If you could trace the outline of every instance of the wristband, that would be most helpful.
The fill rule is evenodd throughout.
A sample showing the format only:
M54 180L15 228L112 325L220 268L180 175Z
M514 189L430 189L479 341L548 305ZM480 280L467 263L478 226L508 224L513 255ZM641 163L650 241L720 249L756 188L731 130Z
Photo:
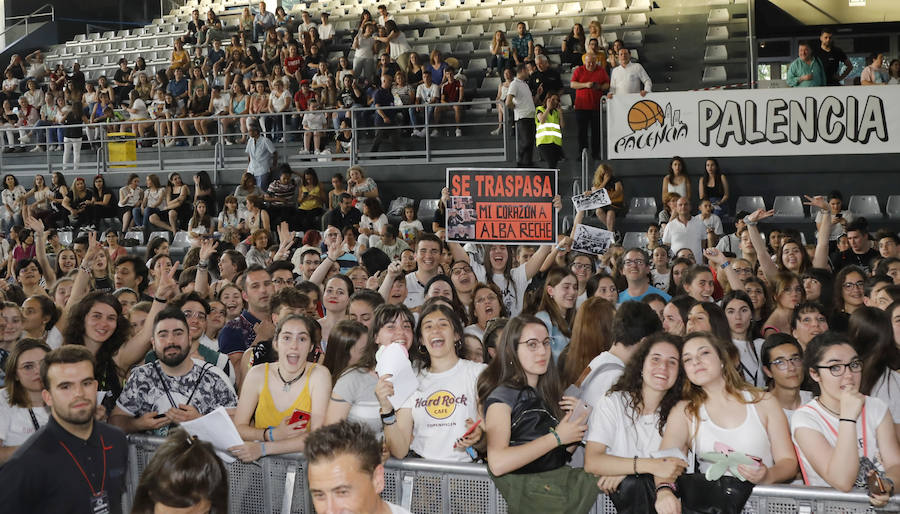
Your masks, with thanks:
M728 262L727 259L722 265L721 263L720 268L724 270L725 269L731 264L729 260Z
M556 246L556 250L561 252L565 251L565 247L560 246Z
M164 299L154 296L153 299L156 302L166 303L168 302Z
M557 442L557 446L562 446L562 441L555 428L550 428L550 432L555 438Z
M198 262L198 267L204 268L208 267L209 263L209 261L208 259L206 260L202 260Z
M752 222L749 220L749 216L745 216L743 219L744 223L749 226L756 226L757 224L757 222Z
M265 457L267 454L264 441L260 443L261 449L261 457Z
M91 269L83 264L79 266L79 270L87 273L91 273Z
M380 413L380 416L382 420L392 417L396 415L395 409L392 408L388 413Z
M382 421L383 425L387 425L386 426L395 424L397 420L396 416L393 412L388 416L386 417L382 416Z
M674 483L662 483L658 485L657 484L656 490L657 494L660 490L665 489L669 489L672 493L672 494L677 496L677 489Z
M270 441L274 441L274 426L268 426L267 430L266 430L268 433L268 440Z
M857 420L853 419L845 418L839 418L839 421L842 422L846 422L857 423Z

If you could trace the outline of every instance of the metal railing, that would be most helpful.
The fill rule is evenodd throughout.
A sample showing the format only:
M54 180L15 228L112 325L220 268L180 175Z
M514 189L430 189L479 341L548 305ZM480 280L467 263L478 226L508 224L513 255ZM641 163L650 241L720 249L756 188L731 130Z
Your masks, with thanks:
M507 514L506 503L491 481L484 465L440 462L417 459L398 460L390 459L385 466L385 486L382 496L386 501L403 506L417 514ZM255 463L245 464L238 461L227 465L229 479L230 513L301 514L314 512L308 489L305 458L299 454L263 457ZM861 492L842 493L834 489L786 485L758 485L744 508L744 514L780 513L827 513L860 514L874 512L865 493ZM124 510L128 513L141 473L163 438L141 435L130 435L129 459ZM611 514L617 511L607 496L600 494L591 514ZM900 512L900 496L895 496L880 512Z
M50 21L55 21L55 10L54 6L48 3L43 5L26 15L6 17L6 21L19 20L15 23L5 28L0 34L0 40L2 40L10 30L14 29L19 26L24 24L24 33L26 36L29 32L29 23L33 22L32 18L36 18L49 17Z
M502 136L490 136L486 128L496 126L496 120L477 116L480 108L484 113L495 103L491 100L433 104L285 112L144 120L119 119L94 124L30 126L0 129L0 143L7 149L7 133L11 131L20 151L34 150L35 145L44 152L43 172L61 171L64 175L84 173L86 169L96 168L97 173L120 174L206 169L215 172L214 184L220 172L246 169L247 157L243 152L228 152L226 147L234 144L243 145L248 136L242 125L246 127L251 119L258 120L264 134L273 139L281 161L295 166L344 167L356 164L372 164L376 158L379 164L404 164L503 162L509 154L510 139L505 130ZM76 127L98 133L81 144L91 144L97 160L82 160L77 167L72 163L63 163L63 150L47 150L52 146L66 143L51 143L50 131ZM107 135L117 129L137 129L138 126L153 127L156 135L130 138L137 146L137 159L113 162L109 158L109 144L122 144L124 140L112 139ZM162 126L187 122L192 129L195 121L207 123L208 135L161 136ZM0 170L39 173L32 159L15 159L5 152L0 152ZM303 129L299 117L311 112L323 113L327 120L325 129L309 131ZM316 154L311 148L307 155L299 153L306 135L310 133L310 143L314 144L316 131L327 143L329 153ZM339 154L331 136L343 130L350 130L350 150ZM452 118L455 105L465 110L460 123L434 123L434 110L442 109L442 119ZM469 137L456 144L441 143L445 138L452 138L457 127L465 132L478 131L476 139ZM385 111L396 123L377 127L372 123L377 110ZM168 146L183 146L207 140L209 145L192 145L189 152L163 151ZM349 120L350 127L334 129L333 118ZM363 144L373 145L377 139L380 147L364 149ZM421 130L421 138L408 135L413 130ZM27 143L20 142L23 131L28 138ZM389 152L381 148L394 144ZM156 150L143 147L151 144Z

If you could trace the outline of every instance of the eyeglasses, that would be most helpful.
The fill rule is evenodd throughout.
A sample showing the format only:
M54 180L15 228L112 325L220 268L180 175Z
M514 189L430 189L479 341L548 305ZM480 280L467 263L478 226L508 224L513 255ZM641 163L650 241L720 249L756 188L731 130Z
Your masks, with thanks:
M807 316L801 317L798 321L802 324L806 325L811 324L820 324L828 322L825 317L821 315L817 316Z
M293 281L289 279L273 279L273 284L280 286L293 284L292 283Z
M195 318L202 320L206 319L207 318L207 314L203 312L183 311L184 316L188 319Z
M845 373L846 369L848 369L853 373L860 373L863 365L861 360L856 359L846 364L834 364L827 366L816 366L817 369L828 369L833 377L842 377Z
M571 267L573 271L589 270L592 268L591 264L579 263L572 263Z
M847 282L843 283L843 289L848 291L854 289L854 288L859 289L863 289L864 285L864 281L859 281L857 282Z
M732 268L736 274L741 275L749 275L753 273L753 272L752 268L744 268L732 267Z
M622 261L624 266L641 266L645 264L645 260L643 259L626 259Z
M542 341L535 339L529 339L525 341L521 341L517 344L522 345L526 345L527 349L532 352L536 352L540 348L546 349L550 348L551 344L550 338L547 338Z
M478 305L492 301L499 301L495 295L491 294L490 295L486 295L479 298L475 298L474 304L480 304Z
M794 356L789 358L778 358L770 363L779 369L779 370L784 371L788 369L789 363L793 367L800 367L802 364L802 358L798 356Z
M223 309L222 310L218 309L211 309L210 314L216 314L222 316L223 316L227 315L227 311Z
M461 274L473 272L473 269L469 266L460 266L451 269L451 275L461 275Z

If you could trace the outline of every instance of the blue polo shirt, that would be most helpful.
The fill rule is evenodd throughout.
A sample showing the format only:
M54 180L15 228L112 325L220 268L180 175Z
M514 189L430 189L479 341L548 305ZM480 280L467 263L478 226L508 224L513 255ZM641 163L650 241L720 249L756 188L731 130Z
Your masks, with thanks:
M650 294L656 294L660 296L667 302L671 301L671 296L659 289L652 286L649 286L647 291L643 294L636 297L632 297L628 292L627 288L620 293L618 299L619 304L623 303L627 301L640 301L646 296Z

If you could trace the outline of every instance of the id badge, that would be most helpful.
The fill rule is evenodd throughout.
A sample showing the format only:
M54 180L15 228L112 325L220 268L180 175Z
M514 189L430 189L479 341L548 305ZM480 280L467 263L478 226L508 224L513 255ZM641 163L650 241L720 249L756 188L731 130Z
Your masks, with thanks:
M90 501L91 508L90 512L93 514L110 514L110 504L108 494L105 490L93 496L91 496Z

